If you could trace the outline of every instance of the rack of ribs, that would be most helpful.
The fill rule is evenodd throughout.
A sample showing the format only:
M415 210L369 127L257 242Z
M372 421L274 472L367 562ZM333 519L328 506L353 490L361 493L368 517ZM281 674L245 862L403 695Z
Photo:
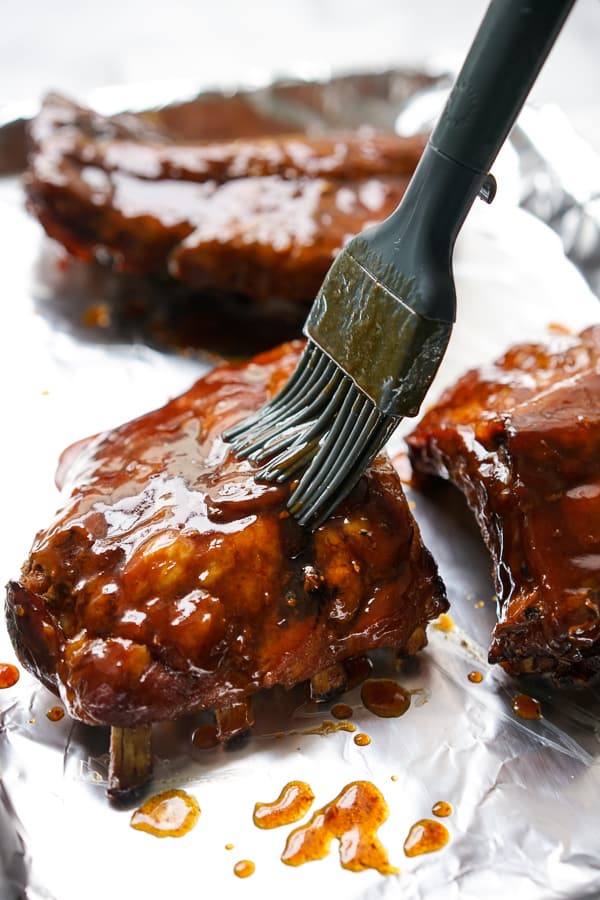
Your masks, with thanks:
M408 439L411 460L417 472L448 478L465 494L493 559L499 614L490 650L490 661L501 663L510 673L550 672L557 681L588 680L600 672L600 420L600 326L595 325L576 336L555 335L545 344L524 344L513 347L493 365L469 372L443 395L439 403L427 413Z
M199 380L188 392L136 420L73 446L63 454L57 478L66 502L51 525L38 533L19 581L9 583L6 608L10 635L22 664L62 699L71 716L86 723L112 727L110 791L116 795L136 787L148 777L150 724L207 709L215 710L220 739L226 740L252 725L251 696L260 690L310 681L319 697L344 687L344 661L380 646L411 655L426 643L426 623L448 608L445 591L405 499L398 476L386 456L377 457L348 498L314 534L300 527L285 511L290 486L256 482L252 463L236 459L220 432L258 408L281 387L294 369L303 344L295 341L239 365L223 365Z
M245 296L256 301L276 298L311 304L332 261L348 239L368 224L385 219L399 203L424 146L423 137L405 138L389 133L356 133L309 137L303 134L278 134L233 140L182 142L135 115L107 118L54 94L48 96L30 128L29 167L24 177L29 209L37 216L47 232L75 256L85 260L96 259L122 271L168 275L197 290Z

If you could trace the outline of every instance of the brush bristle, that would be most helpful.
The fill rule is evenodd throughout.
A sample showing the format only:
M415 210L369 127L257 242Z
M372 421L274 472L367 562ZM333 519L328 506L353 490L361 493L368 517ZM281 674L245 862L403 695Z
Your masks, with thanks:
M331 359L313 343L309 341L292 376L282 391L254 415L223 433L239 458L246 458L260 466L257 477L268 482L282 483L303 472L288 501L288 509L301 525L317 528L351 490L368 464L385 443L397 423L379 411L375 405Z

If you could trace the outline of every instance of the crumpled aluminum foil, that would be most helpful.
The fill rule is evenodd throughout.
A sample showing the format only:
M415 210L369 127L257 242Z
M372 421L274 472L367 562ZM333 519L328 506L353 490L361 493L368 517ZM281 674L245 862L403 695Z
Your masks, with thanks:
M155 728L155 791L181 786L197 797L202 811L197 827L185 838L159 841L129 828L130 811L113 809L105 798L108 731L45 717L57 700L24 672L15 688L0 691L0 899L5 900L103 900L107 897L191 897L208 892L248 898L326 896L337 891L348 898L523 898L527 900L596 897L600 894L600 690L556 691L543 681L517 682L486 663L486 649L495 614L489 561L468 511L454 490L444 487L433 497L409 492L425 539L437 560L452 604L453 631L429 630L429 645L413 668L399 670L386 654L376 654L375 673L391 675L414 693L410 710L400 719L379 719L363 709L358 688L343 698L353 707L352 722L373 739L368 747L357 747L351 733L307 734L331 714L307 701L302 689L266 694L257 701L255 734L247 745L231 750L198 751L191 745L192 722ZM82 325L82 313L106 291L106 282L91 284L77 265L66 277L56 265L57 253L24 212L17 180L0 179L0 243L11 250L3 259L0 347L4 368L2 465L2 580L17 576L37 527L45 525L59 502L52 480L58 454L68 443L141 414L186 387L211 364L206 358L161 352L148 346L148 332L124 327L117 317L105 330ZM547 216L565 239L557 210L593 212L595 187L569 183L555 158L545 160L543 141L524 119L518 140L498 163L499 194L491 208L476 203L457 245L455 270L460 312L451 345L429 399L465 369L487 361L516 340L542 338L550 321L576 328L597 320L600 308L580 272L566 260L559 237L515 204L518 197ZM285 782L307 780L316 795L315 808L333 799L343 786L358 779L374 781L386 798L391 814L379 833L399 876L342 871L335 846L327 859L292 870L278 861L291 827L262 832L251 823L254 802L275 799ZM401 72L322 81L301 94L311 102L297 104L298 89L261 85L256 96L264 108L311 127L359 123L392 124L416 91L436 89L436 80ZM411 824L428 816L437 799L451 802L455 812L445 821L452 839L442 851L410 859L401 850ZM514 716L510 698L521 689L541 700L544 718L530 723ZM583 231L570 247L590 284L599 247L582 249ZM233 874L233 863L242 857L255 861L256 873L242 883ZM541 111L554 149L566 135ZM0 661L14 659L5 631L0 630ZM111 95L115 106L133 106L124 90ZM466 674L476 668L485 676L481 684L470 684ZM413 423L406 422L394 439L394 451ZM525 142L525 133L538 158L532 167ZM543 184L553 187L543 208Z

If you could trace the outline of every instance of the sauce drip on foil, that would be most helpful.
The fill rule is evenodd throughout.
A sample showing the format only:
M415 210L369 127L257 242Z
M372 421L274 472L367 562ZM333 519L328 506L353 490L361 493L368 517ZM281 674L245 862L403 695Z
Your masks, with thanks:
M341 731L352 732L356 732L356 725L347 721L335 721L325 719L320 725L303 730L293 730L288 733L291 734L314 735L320 735L324 736Z
M441 631L446 632L452 631L454 627L454 622L451 616L446 613L441 613L437 620L432 623L434 628Z
M55 722L62 720L65 714L63 708L59 706L54 706L47 711L46 716L50 721Z
M399 870L390 865L387 854L377 835L377 830L388 818L388 807L379 790L371 782L357 781L346 785L335 799L314 813L309 822L292 831L288 838L281 859L286 865L295 866L326 857L334 838L339 841L339 854L342 867L351 871L374 869L383 874L396 874Z
M441 849L448 843L450 835L446 827L438 821L426 819L418 820L411 828L408 835L404 843L404 852L407 857L412 857L427 853L433 852Z
M359 746L367 746L371 743L371 739L369 735L361 732L355 735L354 739L354 743Z
M481 683L483 679L483 676L481 672L476 670L472 670L474 671L469 672L467 677L470 682L475 683Z
M130 822L132 828L151 834L157 837L181 837L188 833L195 825L200 814L200 807L195 798L181 790L168 790L151 797L137 810L133 813Z
M438 801L433 805L432 809L432 813L436 816L441 818L450 816L453 811L452 805L445 801Z
M20 675L19 670L15 665L8 663L0 663L0 689L5 688L9 688L15 685L19 679Z
M361 699L367 709L376 715L382 717L398 717L402 715L409 709L412 695L396 682L390 679L370 679L363 684L361 691Z
M336 719L348 719L353 713L353 707L343 703L339 703L334 705L331 709L331 715Z
M239 860L234 866L233 870L235 875L240 878L246 878L252 875L255 871L255 865L252 861L248 860Z
M541 703L537 699L521 693L514 696L512 700L512 708L516 715L523 719L529 720L533 720L542 718Z
M285 785L277 799L272 802L259 802L255 804L253 816L254 823L258 828L269 829L297 822L304 816L314 801L314 795L309 785L301 781L292 781Z

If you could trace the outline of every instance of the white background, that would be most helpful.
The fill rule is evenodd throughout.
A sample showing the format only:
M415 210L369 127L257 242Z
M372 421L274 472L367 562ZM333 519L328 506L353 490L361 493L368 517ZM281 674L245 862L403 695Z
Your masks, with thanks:
M303 62L309 67L328 65L344 68L428 61L456 64L466 51L486 7L486 0L269 0L203 0L170 0L159 4L146 0L59 0L0 0L0 104L26 97L38 97L50 87L79 95L97 86L134 81L195 77L204 80L237 71L243 74L256 67L284 71ZM559 102L582 134L600 148L600 0L578 0L533 93L538 100Z

